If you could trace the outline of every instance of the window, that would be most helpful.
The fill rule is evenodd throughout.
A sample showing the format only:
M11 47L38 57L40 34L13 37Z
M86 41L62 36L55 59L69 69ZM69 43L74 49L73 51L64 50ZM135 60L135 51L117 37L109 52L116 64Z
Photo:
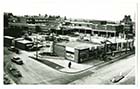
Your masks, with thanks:
M66 53L74 54L74 52L66 51Z
M81 24L78 25L81 26Z

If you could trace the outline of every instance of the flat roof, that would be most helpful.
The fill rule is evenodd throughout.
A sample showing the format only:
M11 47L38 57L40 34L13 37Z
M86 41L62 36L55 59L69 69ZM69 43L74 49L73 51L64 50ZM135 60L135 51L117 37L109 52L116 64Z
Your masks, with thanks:
M91 43L81 42L76 41L72 42L65 42L57 43L57 44L70 47L77 49L85 49L89 48L89 49L93 48L97 48L99 46L103 46L100 44L96 44L98 43L93 44L95 43Z
M21 41L16 41L24 44L30 43L34 43L32 41L24 40L19 40Z
M24 38L15 38L17 39L13 39L16 41L24 40Z
M14 37L8 36L4 36L4 38L14 39Z
M92 23L86 22L74 21L76 22L72 21L69 23L78 24L84 24L88 25L89 24L94 24Z
M94 31L103 32L110 32L115 33L116 31L112 29L113 30L105 29L92 29L91 27L81 26L60 26L66 28L66 30L69 29L81 29Z
M65 20L65 22L67 22L75 24L92 24L94 23L82 21L75 21Z
M120 38L115 37L113 38L112 38L107 39L113 43L120 43L131 42L134 40L132 39L128 39L128 40Z
M84 26L61 26L68 29L83 29L88 30L92 30L92 28Z

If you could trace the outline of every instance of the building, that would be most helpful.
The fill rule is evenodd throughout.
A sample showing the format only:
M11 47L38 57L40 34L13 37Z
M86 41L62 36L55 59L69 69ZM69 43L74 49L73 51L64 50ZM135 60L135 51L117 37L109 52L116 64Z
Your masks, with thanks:
M4 36L4 46L9 46L13 45L13 43L14 37L8 36Z
M16 47L23 50L27 50L32 47L33 47L34 43L32 41L24 40L17 40L19 41L15 41L15 47Z
M112 55L113 53L116 54L121 52L125 52L134 50L134 40L132 39L125 39L114 37L115 38L110 38L104 39L100 38L96 39L95 37L94 42L90 42L78 41L73 41L57 43L54 44L54 53L58 55L59 56L66 57L64 58L78 63L79 63L83 62L87 60L88 60L92 59L91 60L97 59L102 56L99 56L103 54L108 55Z
M114 23L110 24L95 24L88 22L77 22L69 21L65 21L65 24L62 25L61 28L63 32L61 33L66 34L68 34L76 32L81 33L87 34L91 34L92 36L96 35L99 36L108 37L112 37L119 36L119 34L117 30L120 29L120 27L119 29L120 24L112 24Z
M98 48L102 48L103 46L102 44L92 43L75 42L63 42L59 43L56 43L54 47L54 51L56 55L57 54L59 56L66 57L64 58L75 62L80 63L87 60L92 59L95 55L96 54L89 55L94 51L92 50L96 50Z

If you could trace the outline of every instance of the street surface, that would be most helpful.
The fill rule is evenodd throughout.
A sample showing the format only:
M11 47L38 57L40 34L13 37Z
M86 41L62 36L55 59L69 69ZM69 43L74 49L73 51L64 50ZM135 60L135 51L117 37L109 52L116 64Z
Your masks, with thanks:
M130 72L135 69L135 56L134 55L130 56L127 58L123 59L119 61L114 62L116 63L110 64L99 69L98 70L90 69L90 71L94 71L95 73L91 75L84 77L71 83L72 84L113 84L110 80L114 77L121 74L126 75ZM129 79L131 80L134 80L135 75L133 71L133 79ZM136 81L131 81L130 84L134 84L135 82ZM126 82L122 83L125 84L125 83Z
M74 74L64 73L52 68L51 67L44 64L29 57L29 55L36 53L34 52L21 51L21 54L18 55L23 60L24 64L22 65L18 65L12 62L9 62L13 65L20 71L23 77L19 79L18 79L14 77L9 73L9 76L18 84L113 84L110 81L113 77L120 74L120 73L125 74L126 74L133 69L134 69L135 61L135 57L134 55L116 62L112 64L110 64L99 69L92 68L83 72L78 73ZM7 58L3 60L10 60L10 57L4 57ZM17 55L17 54L14 53L9 56L13 55L11 56Z
M23 52L19 55L17 56L20 56L24 63L23 65L18 65L12 62L11 62L21 73L23 77L19 79L15 78L11 75L10 76L16 83L21 84L67 84L82 77L86 76L92 73L93 72L88 71L84 73L80 74L69 74L61 72L58 71L48 66L44 65L44 64L37 61L27 56L33 53L22 51ZM18 54L12 54L13 56ZM10 61L10 58L9 59Z

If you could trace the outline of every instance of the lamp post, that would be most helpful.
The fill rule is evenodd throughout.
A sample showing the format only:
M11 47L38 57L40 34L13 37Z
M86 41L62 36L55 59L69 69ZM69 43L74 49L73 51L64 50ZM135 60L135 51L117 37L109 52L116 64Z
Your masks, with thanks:
M128 31L126 31L126 53L127 53L128 41Z
M38 59L38 52L37 48L38 48L37 36L37 34L35 39L36 51L36 59Z

